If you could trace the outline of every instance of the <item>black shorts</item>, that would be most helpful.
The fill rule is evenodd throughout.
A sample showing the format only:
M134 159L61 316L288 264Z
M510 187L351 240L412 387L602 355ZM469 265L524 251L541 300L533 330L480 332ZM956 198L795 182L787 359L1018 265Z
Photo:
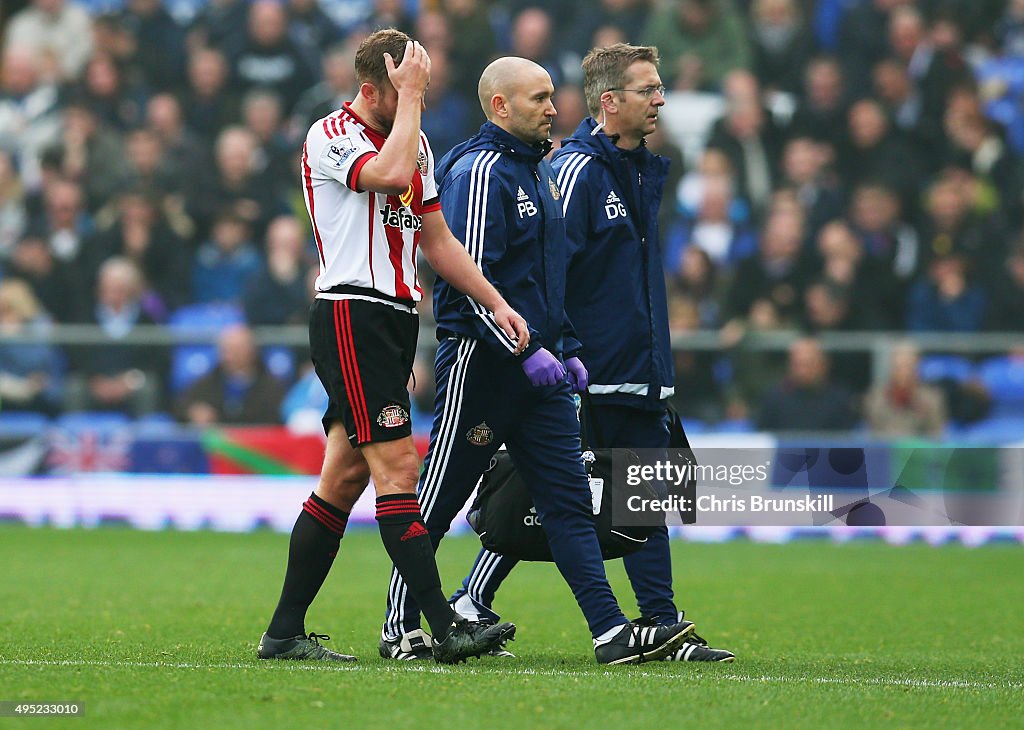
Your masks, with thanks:
M326 433L334 420L342 423L353 446L374 442L394 440L411 435L410 404L408 385L415 357L419 323L417 314L401 311L387 304L353 299L316 299L311 307L310 328L311 355L315 370L330 399L322 422Z

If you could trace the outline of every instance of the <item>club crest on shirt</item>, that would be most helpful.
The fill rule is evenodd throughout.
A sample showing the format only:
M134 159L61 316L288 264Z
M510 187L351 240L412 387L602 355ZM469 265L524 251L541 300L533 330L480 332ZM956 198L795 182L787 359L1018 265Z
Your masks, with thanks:
M395 404L391 404L384 407L377 418L378 425L385 428L393 428L401 426L409 422L410 418L408 413L402 406Z
M418 170L421 175L427 175L428 167L428 162L426 154L421 150L417 156L416 165Z
M494 436L493 430L484 421L482 423L470 429L466 435L467 440L474 446L485 446L492 443Z
M561 195L556 183L553 179L549 178L549 188L553 199L556 201L560 200Z
M330 143L327 148L326 152L326 156L336 168L340 169L351 155L356 152L354 145L348 140L338 140L340 141Z

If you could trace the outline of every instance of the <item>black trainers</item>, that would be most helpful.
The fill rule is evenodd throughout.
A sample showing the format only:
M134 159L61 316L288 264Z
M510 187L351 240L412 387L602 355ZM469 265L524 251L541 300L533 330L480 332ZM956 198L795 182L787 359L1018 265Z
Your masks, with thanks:
M609 640L596 646L595 655L599 663L612 665L661 660L679 648L693 633L695 626L692 622L683 621L669 626L643 626L633 622L624 625L622 629Z
M735 656L731 651L710 647L705 639L694 633L679 648L665 657L663 661L685 661L729 663L735 661ZM640 626L653 626L657 624L653 619L641 618L634 621ZM680 612L678 617L681 622L686 612Z
M461 662L472 656L478 657L496 648L505 642L514 639L516 627L510 623L487 624L468 620L458 616L453 622L448 636L443 640L434 639L432 643L433 656L438 663L453 664Z
M332 651L320 645L319 640L330 640L329 635L320 635L310 632L308 636L300 635L280 640L270 637L265 632L262 636L258 647L257 656L261 659L274 659L349 662L356 661L357 657Z
M433 658L431 637L421 629L416 629L393 639L385 637L380 638L379 653L382 658L404 661L429 660Z

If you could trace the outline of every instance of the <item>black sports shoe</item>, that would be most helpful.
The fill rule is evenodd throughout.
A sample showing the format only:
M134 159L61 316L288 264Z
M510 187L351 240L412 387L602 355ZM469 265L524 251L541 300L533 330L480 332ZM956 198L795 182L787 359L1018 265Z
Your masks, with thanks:
M433 658L431 637L420 628L392 639L383 636L378 647L381 658L405 661L428 660Z
M687 620L668 626L642 626L634 622L627 623L613 638L595 647L595 655L599 663L611 665L661 660L679 648L694 631L695 625Z
M434 639L432 643L433 656L438 663L453 664L465 661L470 656L478 657L483 654L514 638L516 628L514 624L506 622L495 624L487 624L468 620L458 616L453 622L448 635L444 640Z
M665 657L663 661L682 661L715 662L729 663L735 661L735 656L731 651L713 648L709 646L707 641L694 632L683 644L680 648ZM644 617L634 621L641 626L653 626L657 624L654 619ZM679 612L678 618L681 622L686 612Z
M330 640L329 635L320 635L310 632L308 636L300 635L280 640L270 637L265 632L262 636L258 647L257 656L261 659L274 659L349 662L356 661L357 657L332 651L320 645L319 640Z

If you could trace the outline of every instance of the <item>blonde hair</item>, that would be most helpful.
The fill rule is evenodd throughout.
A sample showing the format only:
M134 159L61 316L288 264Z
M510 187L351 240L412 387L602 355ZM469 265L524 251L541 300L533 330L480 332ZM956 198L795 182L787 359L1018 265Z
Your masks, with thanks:
M31 287L21 279L6 279L0 283L0 310L7 310L14 313L20 321L27 322L36 318L41 312L42 308Z

